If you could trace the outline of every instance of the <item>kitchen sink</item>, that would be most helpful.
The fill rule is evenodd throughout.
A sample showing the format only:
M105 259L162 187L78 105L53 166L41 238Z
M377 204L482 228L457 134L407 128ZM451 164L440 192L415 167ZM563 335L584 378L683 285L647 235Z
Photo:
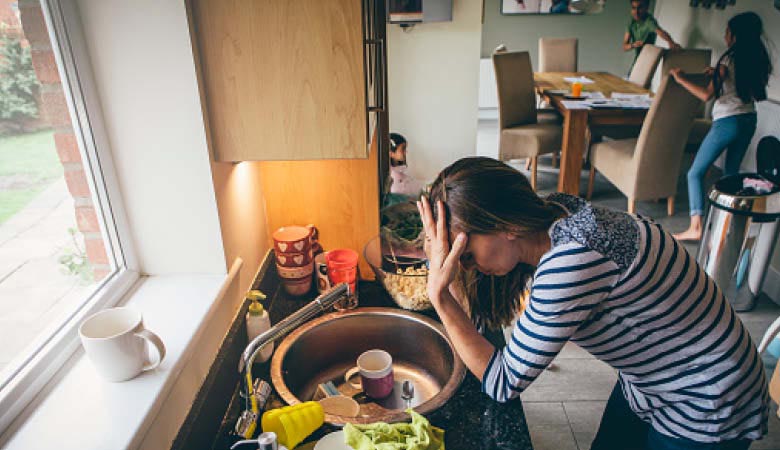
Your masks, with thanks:
M341 393L357 400L361 407L357 417L347 417L326 413L325 422L336 425L347 423L395 422L409 420L404 409L411 407L420 414L430 413L443 405L455 392L465 376L465 366L456 353L442 325L426 316L394 308L359 308L351 311L331 313L302 325L283 340L275 351L270 370L272 382L280 397L290 405L314 399L319 384L332 381ZM381 349L390 353L393 359L395 386L390 396L381 400L371 400L344 381L344 374L356 364L357 356L370 349ZM405 380L413 386L412 392L401 388Z

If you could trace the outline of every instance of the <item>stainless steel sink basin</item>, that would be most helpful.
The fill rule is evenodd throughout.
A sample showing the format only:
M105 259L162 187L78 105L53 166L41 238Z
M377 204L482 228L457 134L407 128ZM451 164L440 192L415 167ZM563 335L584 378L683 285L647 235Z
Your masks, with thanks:
M303 325L285 338L277 348L271 363L272 383L283 400L289 404L312 400L319 384L332 380L342 394L355 398L362 407L357 418L326 414L326 422L337 425L347 423L368 423L377 421L394 422L408 420L404 410L412 406L418 413L426 414L443 405L457 389L465 375L465 366L455 352L442 325L422 315L398 309L384 308L359 308L352 311L328 314ZM344 381L345 372L355 365L357 357L363 352L372 349L382 349L392 354L395 382L394 392L386 399L374 401L367 398ZM402 387L403 381L410 381L414 387L413 398L409 399L408 388L405 396Z

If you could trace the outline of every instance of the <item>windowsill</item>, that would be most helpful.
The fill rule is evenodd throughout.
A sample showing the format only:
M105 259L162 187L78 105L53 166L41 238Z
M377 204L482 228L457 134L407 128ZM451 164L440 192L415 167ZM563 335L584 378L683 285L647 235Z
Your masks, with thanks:
M124 305L135 308L143 313L145 326L160 336L166 345L167 354L161 365L155 370L143 373L132 380L120 383L112 383L102 380L80 347L60 370L46 389L38 395L13 424L0 442L3 449L77 449L82 450L135 448L140 444L183 368L195 350L191 344L208 322L209 317L215 312L216 301L227 275L173 275L140 278Z

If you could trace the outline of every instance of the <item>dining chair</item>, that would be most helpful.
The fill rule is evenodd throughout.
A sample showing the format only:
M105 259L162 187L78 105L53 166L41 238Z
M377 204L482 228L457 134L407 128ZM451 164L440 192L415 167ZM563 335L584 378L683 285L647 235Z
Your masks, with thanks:
M628 79L629 81L644 88L649 89L652 80L665 49L649 44L644 45L631 70Z
M496 80L499 111L499 160L504 161L527 158L531 161L531 185L536 190L538 156L560 150L562 141L562 128L559 120L538 114L536 103L534 79L529 52L499 52L492 55Z
M592 197L594 179L596 170L602 174L628 198L628 212L632 214L636 212L635 201L667 198L667 211L670 216L674 214L674 200L685 142L700 101L676 82L673 77L665 76L644 121L638 138L605 141L591 145L590 160L591 164L587 195L588 200Z
M539 72L577 72L578 62L578 38L540 38L538 42L539 62Z
M660 77L666 76L671 68L678 67L687 73L702 74L710 62L711 49L682 49L680 50L663 50L660 66ZM711 127L711 120L705 118L706 114L705 104L701 103L688 136L688 140L686 144L686 150L696 150ZM604 136L614 139L625 139L637 137L641 131L641 126L601 126L591 130L594 136ZM652 83L652 74L647 85ZM653 68L653 75L657 69ZM703 76L700 80L704 82Z
M664 55L661 65L661 76L666 75L671 68L680 68L684 72L697 74L702 73L711 65L712 49L681 49L679 50L667 50ZM695 152L698 148L711 127L712 123L711 119L707 117L706 106L703 102L693 123L686 145L686 149Z

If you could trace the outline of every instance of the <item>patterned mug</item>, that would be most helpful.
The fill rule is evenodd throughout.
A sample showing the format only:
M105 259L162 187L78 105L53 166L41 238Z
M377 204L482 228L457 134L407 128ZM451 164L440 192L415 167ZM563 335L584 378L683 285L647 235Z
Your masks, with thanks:
M277 254L294 253L300 253L307 254L311 248L317 234L317 229L312 224L305 227L292 225L279 228L273 233L274 249Z

